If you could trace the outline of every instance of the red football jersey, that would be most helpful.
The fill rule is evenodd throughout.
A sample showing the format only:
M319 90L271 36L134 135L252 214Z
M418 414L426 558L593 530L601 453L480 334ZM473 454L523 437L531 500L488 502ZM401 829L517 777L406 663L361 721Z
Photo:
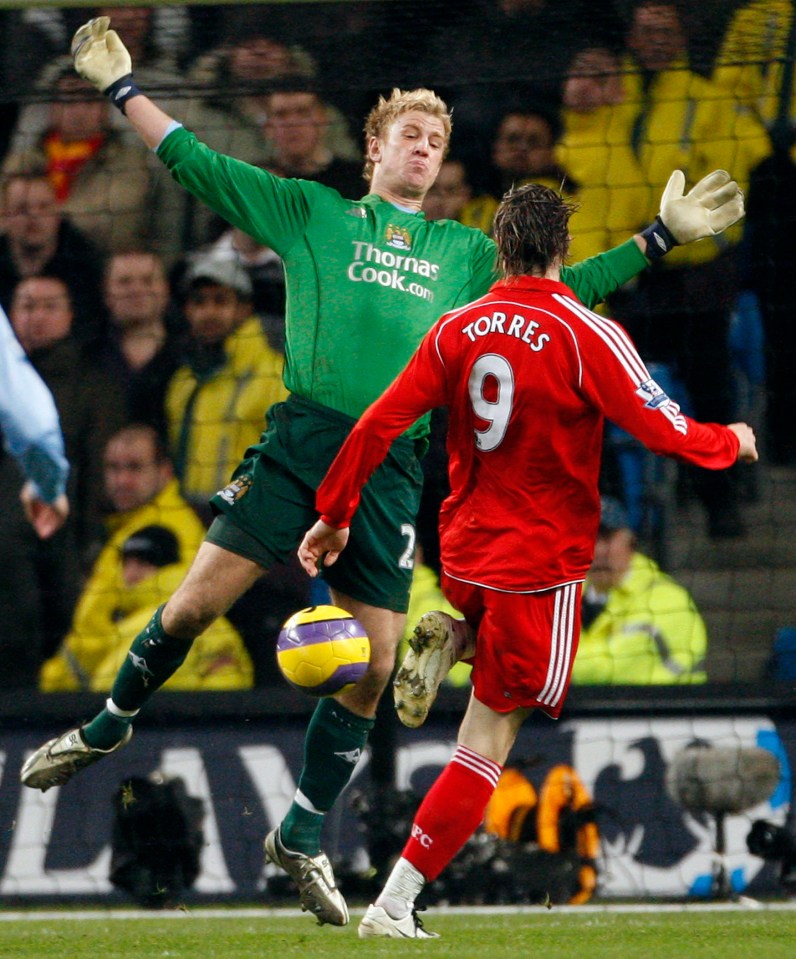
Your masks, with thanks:
M709 468L725 468L736 462L739 440L726 426L699 423L687 417L653 380L623 327L586 309L562 282L525 276L497 282L486 296L459 310L444 315L430 330L403 372L363 415L340 451L318 491L316 504L325 521L336 528L347 525L357 506L362 485L385 456L391 442L429 408L449 406L448 450L451 494L440 509L441 563L449 576L491 588L516 592L536 591L583 579L590 566L599 519L598 478L605 416L656 452Z

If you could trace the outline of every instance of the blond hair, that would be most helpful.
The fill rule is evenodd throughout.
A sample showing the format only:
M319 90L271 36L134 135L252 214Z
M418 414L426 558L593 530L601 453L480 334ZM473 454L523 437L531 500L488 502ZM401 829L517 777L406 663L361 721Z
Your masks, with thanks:
M437 118L442 121L445 137L445 154L449 146L452 127L451 115L446 103L431 90L423 88L407 91L394 88L389 98L380 96L378 102L367 117L364 128L366 158L363 175L369 183L373 173L373 163L367 156L367 149L371 138L383 139L394 122L404 113L415 110Z

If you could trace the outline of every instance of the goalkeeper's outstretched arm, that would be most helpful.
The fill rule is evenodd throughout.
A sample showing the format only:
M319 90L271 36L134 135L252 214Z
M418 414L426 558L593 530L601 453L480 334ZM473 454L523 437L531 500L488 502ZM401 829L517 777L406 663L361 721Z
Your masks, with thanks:
M128 118L145 143L152 149L156 149L175 121L145 96L135 84L130 54L115 31L110 29L110 17L104 16L90 20L76 31L71 44L71 49L76 71L110 99Z
M146 144L152 149L156 149L162 141L164 137L175 125L175 121L146 96L140 94L129 102L127 110L128 119Z
M677 169L672 174L661 198L660 212L653 223L634 238L642 253L651 261L663 256L674 246L721 233L744 216L743 193L727 171L717 170L700 180L689 192L685 193L685 175ZM176 122L142 94L135 84L130 54L116 32L110 28L110 17L102 16L90 20L76 31L70 46L76 71L110 99L128 118L146 144L155 150Z

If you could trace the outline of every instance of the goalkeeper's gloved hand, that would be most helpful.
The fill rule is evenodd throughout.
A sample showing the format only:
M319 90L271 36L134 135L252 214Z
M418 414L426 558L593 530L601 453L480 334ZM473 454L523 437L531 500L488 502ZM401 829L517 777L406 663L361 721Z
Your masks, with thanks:
M129 53L116 32L108 29L111 18L103 16L88 21L76 31L71 44L71 51L76 71L110 99L124 114L126 101L142 92L135 85L132 75L132 61Z
M671 175L661 199L660 212L653 223L640 234L646 241L646 254L649 259L656 259L666 254L674 246L721 233L745 215L743 194L738 185L725 170L717 170L704 177L684 196L685 177L682 171L676 169Z

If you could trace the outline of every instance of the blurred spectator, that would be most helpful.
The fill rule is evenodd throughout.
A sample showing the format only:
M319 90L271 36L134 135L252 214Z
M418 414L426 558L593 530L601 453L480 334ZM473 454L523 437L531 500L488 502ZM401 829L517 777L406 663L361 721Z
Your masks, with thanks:
M474 0L458 11L454 23L446 17L430 40L427 62L431 65L424 84L434 87L453 107L456 148L469 165L482 160L478 146L486 130L494 129L508 102L544 103L553 111L559 104L561 64L568 61L572 50L582 46L585 38L592 42L613 42L620 29L615 11L602 4L597 18L594 5L586 0Z
M300 46L286 44L264 32L261 22L264 11L260 10L234 22L224 41L213 50L200 56L188 72L188 85L205 90L203 99L188 104L188 111L180 110L187 127L195 131L201 140L213 148L249 162L266 160L262 140L262 128L268 117L267 97L270 92L293 81L301 84L317 78L317 67L312 57ZM358 145L352 140L342 113L327 105L328 125L325 131L325 144L335 157L351 160L360 160Z
M460 160L449 156L442 164L436 180L426 195L423 205L423 210L428 220L446 219L459 220L472 197L472 189L465 164Z
M271 171L282 176L315 180L333 188L347 198L358 199L365 193L366 187L363 177L361 160L353 161L337 157L327 144L327 133L330 123L327 106L316 93L306 88L275 90L264 98L265 116L263 131L267 147L264 160Z
M793 425L796 406L796 326L794 320L793 271L796 254L796 166L790 150L778 147L772 155L761 163L753 172L748 197L743 269L745 286L756 296L761 311L766 340L765 363L766 408L764 448L769 460L777 465L796 466L796 430Z
M51 98L47 105L47 122L44 128L25 129L22 117L13 141L16 150L38 150L44 154L48 175L60 207L85 234L106 254L135 246L149 247L168 258L176 257L181 250L185 201L179 188L159 170L157 160L130 132L119 130L117 112L110 103L75 73L71 57L66 55L49 64L38 84Z
M746 110L738 109L737 101L726 89L707 80L690 69L687 53L687 36L675 3L658 0L640 0L634 11L627 35L629 56L623 65L622 79L624 99L634 110L633 147L643 171L652 188L651 200L654 205L672 169L681 168L692 183L715 168L729 170L742 187L748 186L750 172L770 151L770 143L764 127ZM705 262L716 257L717 241L709 239L694 246L690 253L682 247L675 251L671 263ZM724 238L736 242L742 231L739 224Z
M168 383L179 365L181 344L176 319L170 316L170 291L163 260L156 254L138 249L118 253L111 257L106 267L104 289L105 303L109 320L106 337L99 350L100 362L125 392L128 420L155 426L163 436L166 432L165 397Z
M564 79L562 117L563 131L556 150L557 159L578 186L574 194L579 206L569 223L573 236L569 254L576 263L630 238L645 222L643 218L653 203L649 188L632 147L632 135L637 106L627 101L622 83L619 58L608 48L589 46L577 52L570 63Z
M21 281L15 290L12 300L10 319L16 335L37 371L53 393L60 418L71 469L67 488L73 511L66 526L72 528L81 555L85 555L102 535L101 455L108 438L126 420L120 387L85 354L71 334L74 312L66 284L59 277L35 276Z
M469 202L460 215L462 222L490 234L495 212L504 193L511 188L533 180L563 193L571 193L573 186L556 159L555 146L560 130L558 117L543 109L530 106L512 106L501 116L491 143L489 164L485 170L484 186L485 191Z
M296 52L312 64L313 75L322 79L329 90L334 90L334 103L358 123L371 109L374 90L386 91L395 86L411 89L429 83L428 64L425 59L426 43L440 22L449 27L459 20L469 0L459 0L454 19L442 5L420 5L416 0L397 4L389 0L370 0L364 3L336 2L319 4L311 1L302 3L237 4L223 9L224 28L216 36L245 37L265 34ZM355 160L361 158L355 150L346 157Z
M724 31L720 47L714 61L711 78L714 82L723 86L732 96L751 109L767 124L772 124L777 116L785 63L788 57L788 37L793 24L794 8L792 0L744 0L733 11ZM794 116L792 93L787 100L786 112Z
M626 39L631 55L624 67L622 78L626 102L635 106L632 145L655 204L673 169L683 170L690 186L715 169L728 170L744 190L748 186L750 170L771 150L765 128L747 111L741 111L728 91L688 69L686 34L675 3L641 0L634 10ZM739 290L736 249L742 228L739 224L717 237L678 247L641 277L636 287L611 298L612 315L629 328L643 358L674 365L687 390L695 418L712 423L732 420L733 401L729 344L729 321ZM692 470L693 487L706 508L709 536L716 538L740 536L745 531L733 472ZM642 220L655 210L650 207Z
M602 497L601 516L593 563L583 589L581 636L571 682L583 685L625 684L630 685L693 684L706 682L705 660L707 649L706 628L693 600L685 589L660 570L654 561L636 550L634 535L623 507L616 498Z
M181 81L178 70L179 58L185 54L188 43L188 12L175 6L152 7L135 5L116 6L112 5L102 5L97 8L95 16L110 16L114 28L125 38L125 45L130 53L136 66L136 80L149 88L157 88L162 91L158 101L174 99ZM84 21L84 14L77 18L78 25ZM73 31L67 37L67 46Z
M232 227L221 236L208 250L211 255L236 261L244 268L252 283L252 305L259 317L270 346L279 353L284 353L285 339L285 304L286 298L284 270L281 258L270 248L251 237L238 228Z
M555 144L560 134L560 122L557 114L529 105L511 107L502 116L496 130L491 147L490 192L499 199L508 190L531 178L551 179L561 187L564 174L557 162L555 154Z
M68 286L75 309L74 334L82 343L90 343L97 339L102 328L102 302L101 291L102 259L99 249L65 216L56 199L55 190L49 179L46 160L41 153L28 153L9 155L3 167L2 192L2 233L0 237L0 302L8 311L14 288L22 278L39 274L57 276Z
M261 23L265 11L258 9L227 18L229 22L223 42L201 55L188 68L184 85L195 94L173 112L181 117L186 127L197 134L200 140L216 150L251 163L266 163L269 150L264 131L267 115L267 101L270 91L294 82L305 85L314 81L317 71L314 61L300 46L284 43L264 32ZM219 233L219 218L206 207L187 196L183 198L187 211L184 234L184 249L197 249L216 239ZM326 111L328 123L324 132L325 145L337 159L359 159L359 152L348 131L346 123L340 112L327 105Z
M248 446L257 442L264 427L263 410L288 396L282 382L283 357L269 346L257 316L252 313L252 284L246 271L236 261L201 253L190 262L184 278L185 294L184 311L189 333L182 364L173 377L167 390L166 409L170 444L183 495L197 509L207 515L207 500L225 486Z
M94 16L110 16L115 29L124 32L126 45L136 63L136 80L150 89L158 91L158 101L176 110L177 93L183 82L176 65L176 58L186 43L187 13L175 7L154 8L133 6L98 6ZM51 54L38 64L34 85L37 90L49 91L60 72L64 51L68 49L73 33L87 17L84 10L74 11L52 9L39 11L35 17L31 16L29 25L40 36L47 36L50 42L45 46ZM50 125L50 109L47 103L28 103L20 113L14 140L15 149L22 149L41 140ZM108 123L125 135L128 130L123 117L115 112L109 118Z
M765 664L764 677L765 681L786 682L792 685L796 678L796 628L785 626L776 630L771 653Z
M150 427L131 425L116 433L107 444L103 458L105 491L114 511L108 518L108 541L96 560L79 601L70 628L58 652L43 664L38 683L43 692L81 690L107 691L129 647L131 630L138 632L183 576L204 532L203 525L179 493L172 469L156 434ZM195 642L181 671L165 688L188 690L249 688L252 683L252 666L239 635L226 619L222 619Z
M734 329L748 339L747 326L754 330L757 310L764 332L765 437L763 446L770 461L778 465L796 466L796 438L793 427L793 412L796 395L793 372L796 359L796 329L793 322L792 270L796 216L796 111L794 76L786 61L788 54L793 52L794 8L788 0L753 0L736 11L729 25L714 70L714 78L726 84L734 84L738 96L748 98L768 122L774 151L753 170L748 195L742 262L743 293L736 305Z

